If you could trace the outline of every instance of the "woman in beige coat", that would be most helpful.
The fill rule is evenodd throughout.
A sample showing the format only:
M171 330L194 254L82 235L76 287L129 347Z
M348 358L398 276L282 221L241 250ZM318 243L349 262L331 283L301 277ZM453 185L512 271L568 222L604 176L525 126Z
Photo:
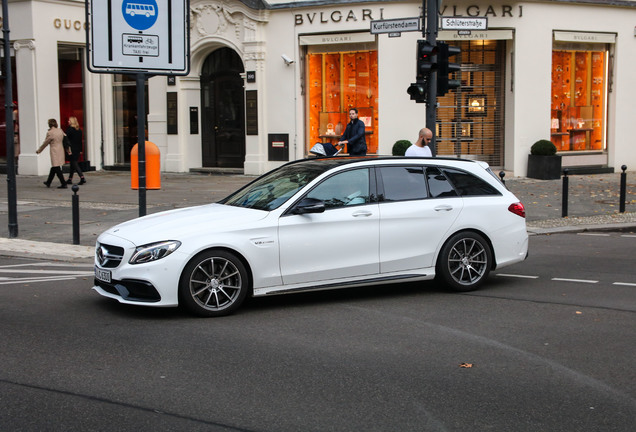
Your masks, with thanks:
M49 129L47 132L45 140L35 153L39 154L48 146L50 146L51 167L48 178L44 183L48 188L56 174L61 183L61 185L57 188L68 188L63 176L61 167L65 162L65 150L63 144L64 132L58 128L58 122L54 119L49 119L48 122Z

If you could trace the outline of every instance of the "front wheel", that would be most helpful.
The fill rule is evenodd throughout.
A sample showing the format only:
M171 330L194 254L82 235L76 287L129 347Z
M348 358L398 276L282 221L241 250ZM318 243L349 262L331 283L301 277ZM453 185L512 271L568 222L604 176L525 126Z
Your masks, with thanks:
M444 281L452 290L462 292L471 291L477 289L488 276L492 265L492 252L488 243L481 235L473 232L461 232L452 236L444 245L440 253L437 264L437 271Z
M249 289L247 272L242 262L232 253L220 250L210 250L197 255L187 264L181 277L179 288L180 299L184 306L192 312L200 316L213 317L231 314L243 303Z

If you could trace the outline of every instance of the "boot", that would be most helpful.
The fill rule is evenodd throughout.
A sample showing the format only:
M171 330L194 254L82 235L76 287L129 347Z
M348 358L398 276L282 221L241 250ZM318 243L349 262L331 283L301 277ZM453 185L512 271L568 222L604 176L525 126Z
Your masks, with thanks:
M84 177L83 176L78 184L81 185L85 184L87 183Z
M66 184L72 184L73 182L71 177L70 176L66 182Z

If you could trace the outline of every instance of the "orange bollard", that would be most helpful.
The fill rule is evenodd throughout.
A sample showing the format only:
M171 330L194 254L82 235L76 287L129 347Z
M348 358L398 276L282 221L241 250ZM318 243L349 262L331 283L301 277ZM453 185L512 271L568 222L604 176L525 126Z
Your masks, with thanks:
M160 168L160 152L157 146L153 143L149 141L145 141L145 152L146 174L146 189L161 189ZM138 144L135 144L131 151L131 189L139 189L138 160Z

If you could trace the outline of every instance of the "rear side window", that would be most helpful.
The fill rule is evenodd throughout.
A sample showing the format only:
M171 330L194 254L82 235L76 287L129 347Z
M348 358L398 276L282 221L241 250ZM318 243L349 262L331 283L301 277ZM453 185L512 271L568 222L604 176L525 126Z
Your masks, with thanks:
M423 171L422 167L393 166L381 167L380 169L384 190L384 201L403 201L421 199L427 198L428 195Z
M439 169L435 167L426 167L426 176L430 190L431 197L435 198L450 197L456 197L457 195L453 187Z
M458 193L462 196L473 196L496 195L500 195L500 192L495 188L483 180L472 174L451 168L444 168L443 171L453 184Z

